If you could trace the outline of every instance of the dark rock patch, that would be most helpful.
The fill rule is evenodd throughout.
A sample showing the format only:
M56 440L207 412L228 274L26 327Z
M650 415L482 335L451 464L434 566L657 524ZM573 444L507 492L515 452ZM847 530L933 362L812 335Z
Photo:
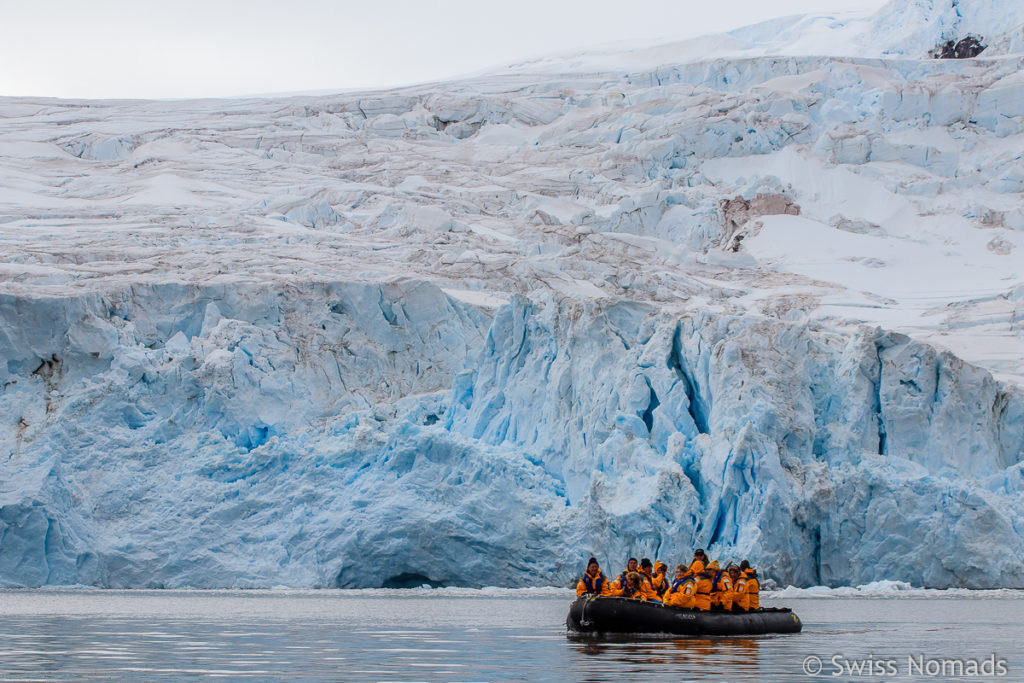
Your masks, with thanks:
M936 47L932 54L933 57L939 59L963 59L976 57L984 51L987 46L982 43L983 38L978 36L969 35L957 41L950 40Z

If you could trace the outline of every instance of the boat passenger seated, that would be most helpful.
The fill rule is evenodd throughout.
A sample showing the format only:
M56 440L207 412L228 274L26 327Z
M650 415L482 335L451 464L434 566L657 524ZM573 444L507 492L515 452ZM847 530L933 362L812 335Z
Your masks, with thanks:
M727 569L728 578L731 586L730 605L729 609L735 612L742 611L746 611L740 604L740 599L741 595L739 591L741 589L740 582L742 578L739 568L736 564L730 563Z
M627 568L618 576L617 581L620 586L626 585L626 577L628 573L637 571L638 567L638 563L637 559L631 557L627 562Z
M692 576L688 576L688 569L686 564L679 564L676 569L675 575L675 579L666 591L664 598L664 604L672 606L690 609L694 608L694 598L695 582Z
M743 572L742 573L737 566L735 573L734 589L733 611L745 612L749 610L749 597L746 593L746 578Z
M739 600L742 608L751 611L755 611L759 609L759 583L756 572L749 564L748 560L743 560L739 566L741 577L742 590L738 589L736 591L739 595Z
M588 561L587 569L583 576L579 580L577 586L577 598L586 595L606 595L609 593L611 586L610 582L600 569L598 561L592 556Z
M711 600L712 570L705 569L695 577L694 606L701 611L709 611L711 608Z
M652 581L652 585L655 590L660 596L664 596L669 587L671 582L667 576L667 567L662 561L654 561L654 572Z
M646 580L653 590L654 586L653 566L650 558L642 558L640 561L638 570L641 575L642 580Z
M648 582L643 580L639 572L628 572L626 575L626 580L625 584L613 583L609 595L614 596L618 596L660 603L661 601Z
M708 570L712 572L711 583L711 604L713 609L731 610L733 601L733 586L729 574L725 571L721 569L717 561L713 561L708 565Z
M693 558L688 568L688 574L693 577L697 578L697 575L703 572L708 562L708 558L703 549L699 548L695 550Z

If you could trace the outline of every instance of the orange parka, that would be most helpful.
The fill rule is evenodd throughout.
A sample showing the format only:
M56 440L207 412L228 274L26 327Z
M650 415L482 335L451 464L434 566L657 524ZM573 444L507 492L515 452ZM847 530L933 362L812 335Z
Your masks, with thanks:
M667 590L664 597L664 604L672 606L691 609L694 608L694 601L695 583L693 577L688 577L674 581Z
M732 608L735 595L731 579L728 573L720 570L712 580L711 601L712 606L717 606L730 611Z
M652 585L654 589L660 596L664 596L671 584L671 582L665 573L667 569L666 565L659 561L654 564L655 573L652 578Z
M751 611L759 609L759 584L755 570L747 569L737 582L735 590L736 598L733 603L738 605L741 609Z
M641 569L636 570L640 575L641 581L646 583L656 595L660 598L660 592L657 587L653 573Z
M712 579L703 574L696 578L694 596L694 605L697 609L708 612L711 608L711 595Z
M585 594L606 595L610 592L611 587L611 583L599 568L597 574L593 575L587 572L579 580L577 586L577 598Z

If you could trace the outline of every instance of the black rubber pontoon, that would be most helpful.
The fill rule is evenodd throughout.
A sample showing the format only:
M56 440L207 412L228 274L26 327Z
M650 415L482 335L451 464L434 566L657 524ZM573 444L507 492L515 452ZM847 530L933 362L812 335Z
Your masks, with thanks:
M702 636L711 635L755 635L771 633L795 633L803 629L800 620L789 608L763 608L757 611L742 613L718 611L697 611L620 597L584 596L571 604L566 623L569 632L577 634L665 634Z

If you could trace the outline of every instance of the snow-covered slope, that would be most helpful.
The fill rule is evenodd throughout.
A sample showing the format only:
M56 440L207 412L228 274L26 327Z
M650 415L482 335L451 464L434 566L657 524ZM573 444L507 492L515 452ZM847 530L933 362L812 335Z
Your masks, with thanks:
M958 7L919 1L892 3L875 16L788 19L731 33L732 44L713 38L646 52L540 60L470 80L332 97L186 102L0 101L0 584L135 586L376 586L428 580L459 585L565 584L591 552L614 566L631 554L680 560L701 544L722 559L749 556L777 583L840 585L893 579L928 586L1024 586L1024 203L1024 88L1016 3L991 0ZM979 34L1001 49L964 61L929 59L926 51L963 31Z
M926 59L947 42L974 36L983 39L985 59L1024 51L1024 4L1005 0L893 0L877 12L846 12L786 16L720 34L648 46L611 47L575 54L563 54L529 59L507 66L503 71L511 73L557 73L654 68L661 65L713 59L744 59L784 56L836 56L866 58Z

